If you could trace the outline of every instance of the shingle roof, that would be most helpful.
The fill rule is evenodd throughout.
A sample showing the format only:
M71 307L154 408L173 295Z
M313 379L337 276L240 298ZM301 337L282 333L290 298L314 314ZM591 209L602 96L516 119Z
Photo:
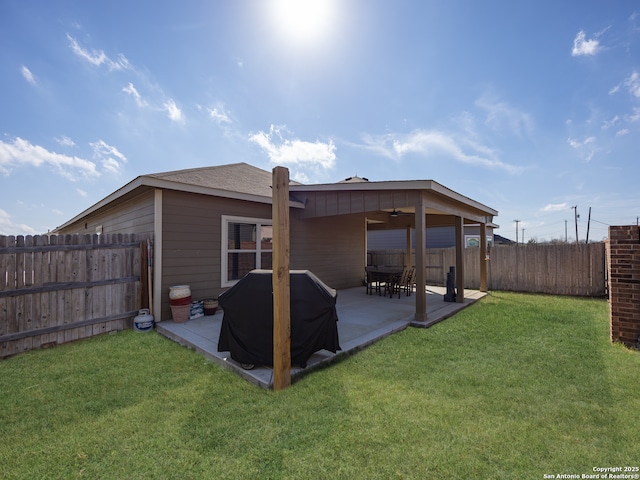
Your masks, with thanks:
M272 197L272 173L242 162L233 164L196 168L149 174L145 176L172 182L211 188L254 195Z

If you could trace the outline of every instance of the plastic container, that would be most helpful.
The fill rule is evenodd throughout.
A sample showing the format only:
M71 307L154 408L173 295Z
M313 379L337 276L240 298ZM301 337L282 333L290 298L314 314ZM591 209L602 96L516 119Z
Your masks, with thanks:
M139 309L139 314L135 317L133 322L134 330L138 332L144 332L153 330L154 324L154 317L150 313L150 309Z

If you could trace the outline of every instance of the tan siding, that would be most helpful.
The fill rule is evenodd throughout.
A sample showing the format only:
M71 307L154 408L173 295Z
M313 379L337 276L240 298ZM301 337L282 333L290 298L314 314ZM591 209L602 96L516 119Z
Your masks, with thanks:
M122 203L94 213L71 225L57 232L61 234L95 234L97 225L103 227L102 233L109 234L136 234L138 238L153 238L154 210L153 191L146 191Z
M306 203L302 217L309 218L328 216L364 213L372 214L382 209L401 209L415 206L420 198L421 193L417 191L370 191L366 192L356 191L333 192L329 191L307 192Z
M221 287L221 215L227 215L271 219L271 206L262 204L166 190L163 195L163 251L162 302L162 319L171 318L168 294L170 286L185 284L190 285L194 301L210 297L216 297L226 289Z
M364 220L361 215L349 215L310 219L299 219L295 211L291 218L291 269L306 269L311 271L330 287L339 289L363 285L365 251L364 253L365 238Z

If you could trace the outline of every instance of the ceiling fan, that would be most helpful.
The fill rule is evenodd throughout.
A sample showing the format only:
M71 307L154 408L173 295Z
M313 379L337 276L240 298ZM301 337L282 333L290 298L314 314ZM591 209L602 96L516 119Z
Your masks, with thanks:
M403 215L413 215L413 213L407 212L403 212L394 208L392 212L390 212L390 216L393 217L397 217Z

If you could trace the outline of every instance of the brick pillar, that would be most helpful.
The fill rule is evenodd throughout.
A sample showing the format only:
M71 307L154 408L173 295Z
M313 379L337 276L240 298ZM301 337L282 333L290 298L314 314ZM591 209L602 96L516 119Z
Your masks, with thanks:
M610 316L610 326L611 340L621 342L630 347L637 347L640 334L640 226L611 226L609 230L609 239L606 246L608 273Z

